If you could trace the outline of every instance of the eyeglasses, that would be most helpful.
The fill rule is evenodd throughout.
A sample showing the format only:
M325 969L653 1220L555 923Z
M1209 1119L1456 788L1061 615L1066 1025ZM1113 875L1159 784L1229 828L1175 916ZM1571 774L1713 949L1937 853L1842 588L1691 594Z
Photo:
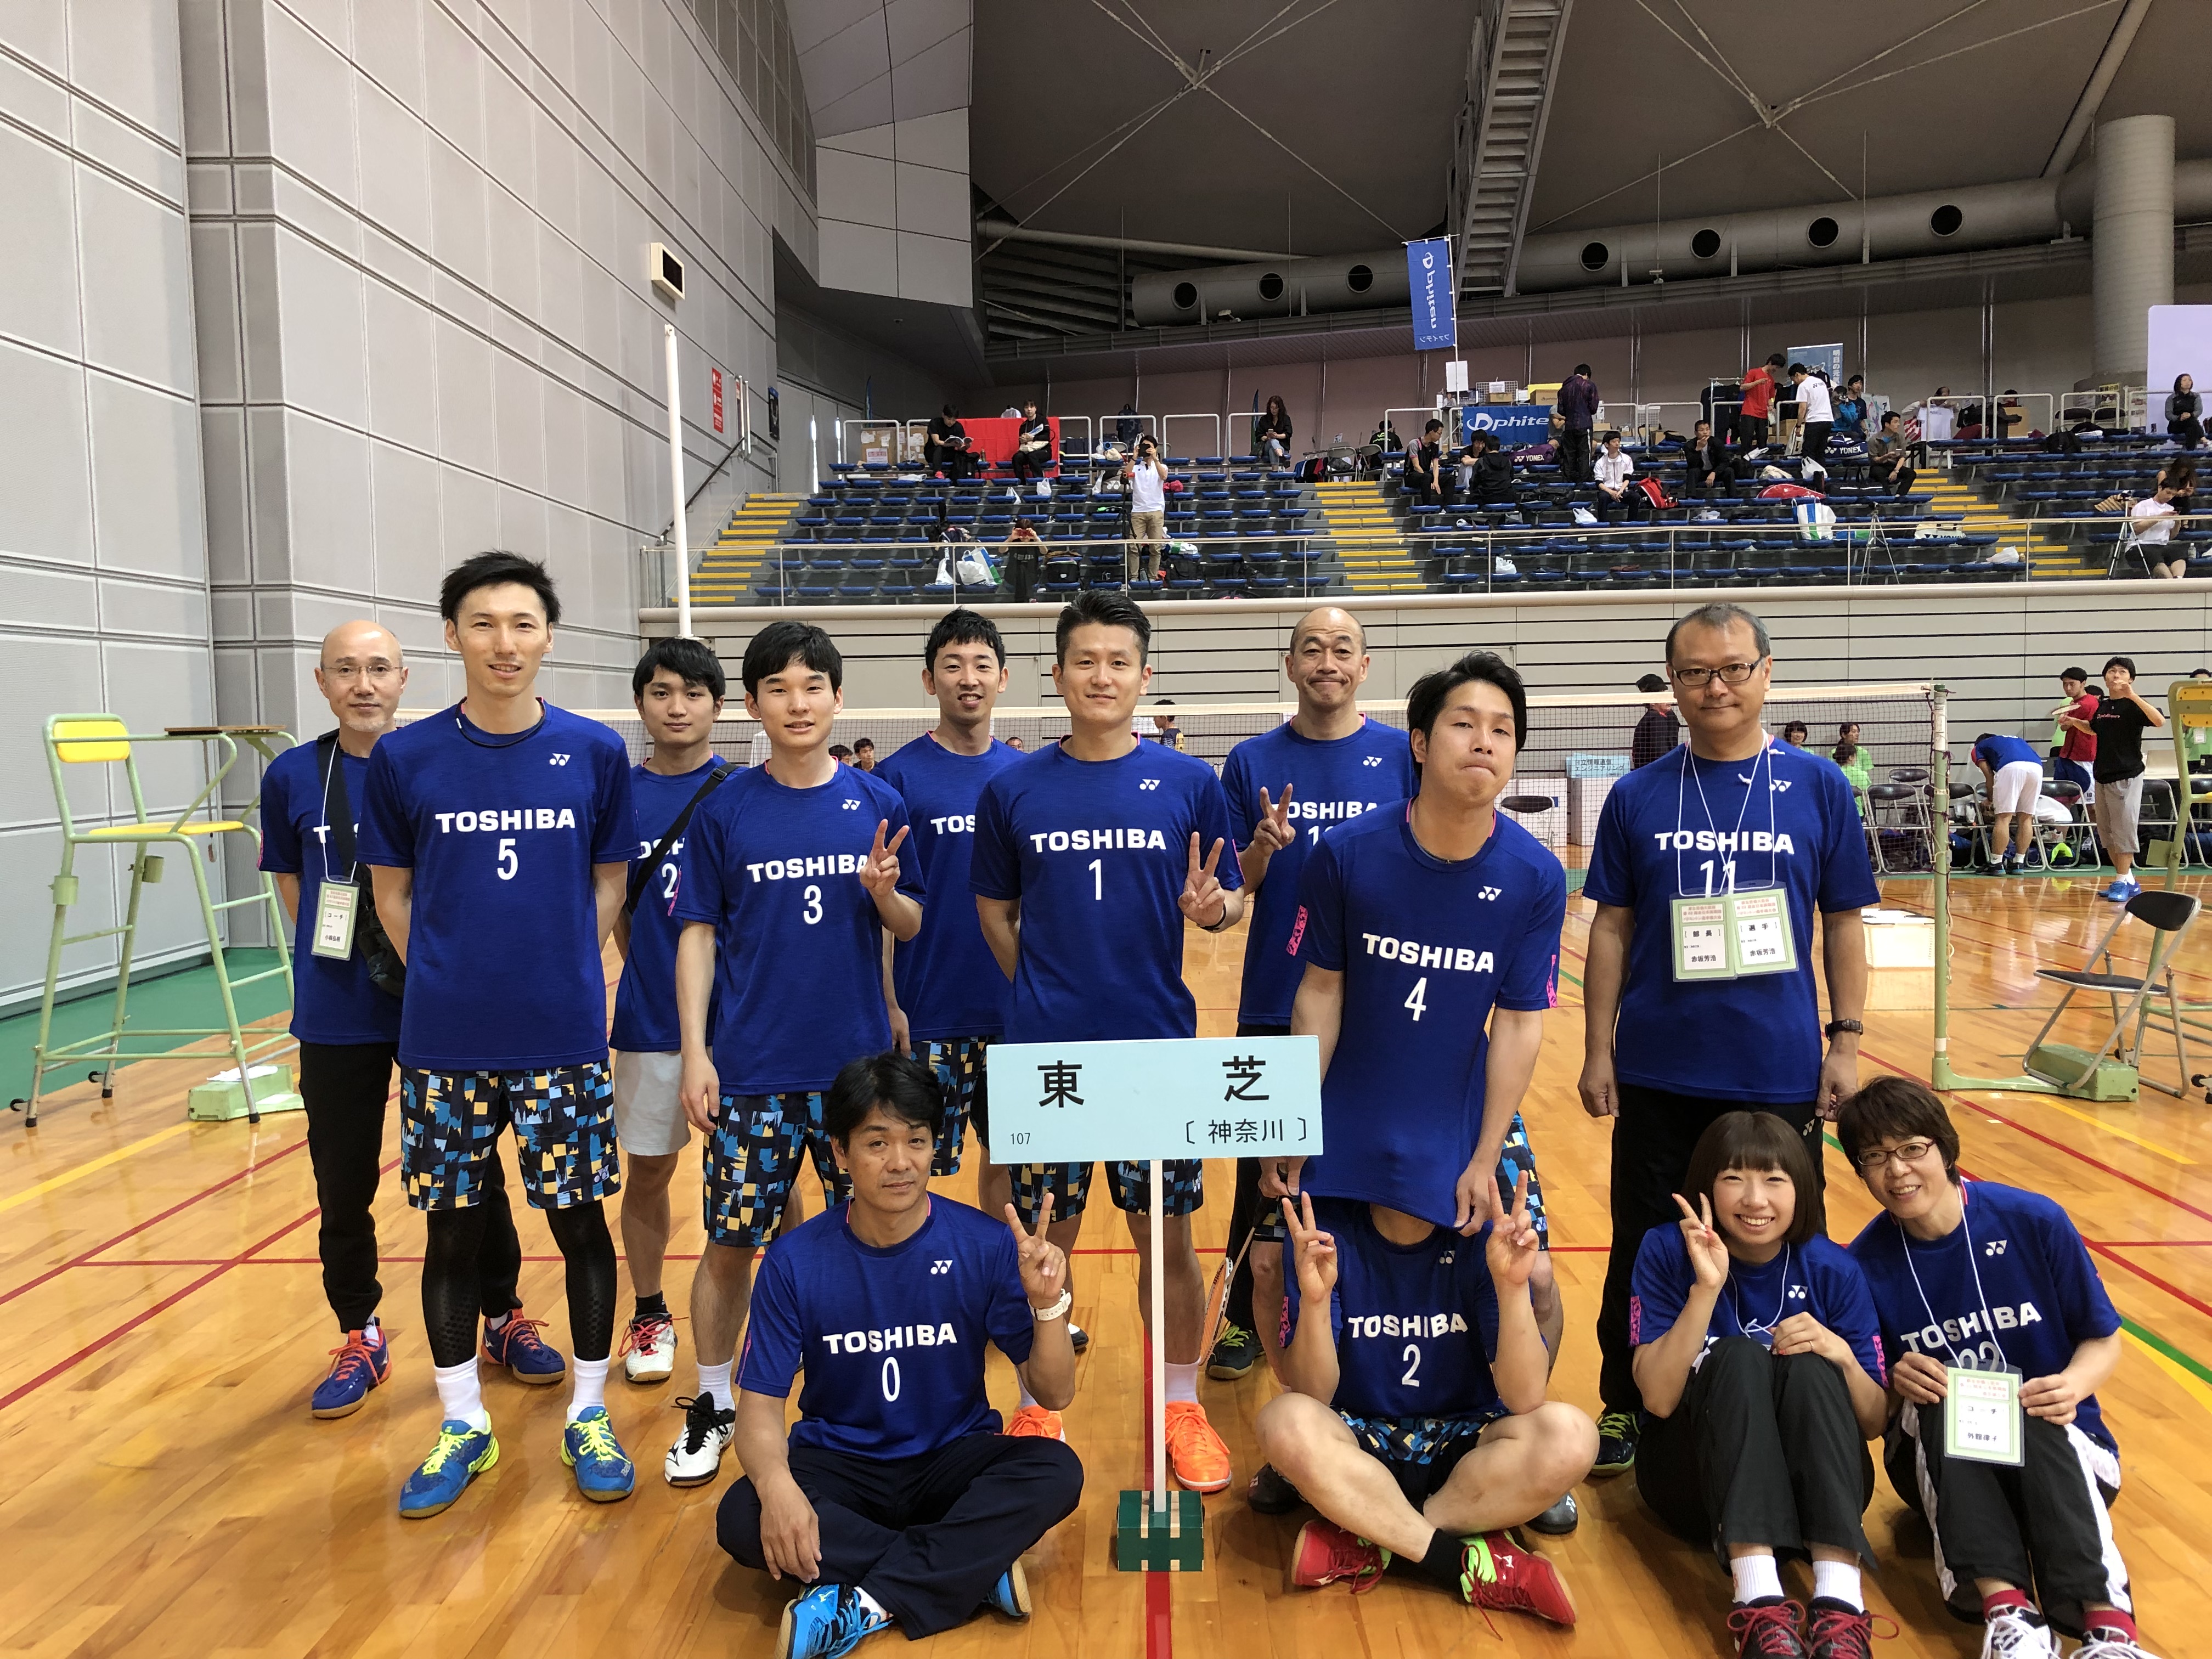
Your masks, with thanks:
M1925 1139L1913 1139L1887 1149L1869 1149L1861 1152L1855 1161L1860 1171L1871 1174L1882 1169L1893 1158L1909 1167L1924 1161L1934 1149L1934 1143Z
M343 665L321 667L319 671L328 681L341 685L349 684L356 679L366 679L373 682L390 679L402 672L399 665L378 660L365 665Z
M1713 668L1690 666L1670 668L1670 675L1676 684L1688 689L1701 689L1717 676L1726 685L1739 685L1746 683L1765 659L1764 655L1750 662L1732 662Z

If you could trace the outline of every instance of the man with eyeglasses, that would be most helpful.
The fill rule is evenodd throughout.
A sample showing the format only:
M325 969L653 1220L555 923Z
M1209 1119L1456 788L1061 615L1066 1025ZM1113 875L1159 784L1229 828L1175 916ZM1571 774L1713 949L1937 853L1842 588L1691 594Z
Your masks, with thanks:
M284 751L269 767L263 783L261 868L269 872L295 924L293 1035L299 1042L299 1080L319 1213L318 1245L325 1292L342 1335L329 1371L310 1396L311 1414L325 1419L351 1415L390 1374L390 1355L376 1316L381 1293L373 1206L380 1182L384 1130L399 1037L401 1005L388 942L381 932L355 850L355 817L366 793L369 752L393 728L408 673L398 640L380 623L362 619L340 624L323 641L314 680L338 724L335 731ZM478 1264L484 1317L505 1317L515 1306L521 1250L495 1163L486 1184L487 1229Z
M1586 1112L1614 1120L1611 1167L1612 1249L1597 1329L1601 1357L1599 1474L1620 1474L1633 1464L1643 1402L1632 1370L1631 1278L1638 1243L1650 1229L1679 1218L1674 1201L1698 1135L1719 1115L1739 1109L1773 1112L1813 1139L1854 1090L1867 980L1861 909L1879 901L1850 784L1832 760L1769 738L1761 720L1774 661L1764 623L1742 606L1715 603L1692 611L1669 630L1664 657L1689 741L1614 782L1602 810L1583 891L1595 902L1587 958L1585 1060L1578 1086ZM1824 1033L1814 963L1816 910L1830 1014Z

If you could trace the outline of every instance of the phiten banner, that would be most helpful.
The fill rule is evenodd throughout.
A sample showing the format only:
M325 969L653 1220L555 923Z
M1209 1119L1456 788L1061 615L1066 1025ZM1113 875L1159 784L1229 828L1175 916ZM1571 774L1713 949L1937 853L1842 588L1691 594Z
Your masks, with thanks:
M1456 346L1455 298L1451 270L1449 238L1437 238L1407 244L1415 349L1449 349Z

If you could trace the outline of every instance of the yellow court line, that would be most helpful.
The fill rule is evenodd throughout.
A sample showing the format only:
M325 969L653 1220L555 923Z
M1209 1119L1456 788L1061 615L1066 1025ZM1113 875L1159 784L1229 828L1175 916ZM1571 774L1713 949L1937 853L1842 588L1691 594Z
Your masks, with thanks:
M188 1119L46 1179L22 1191L0 1200L0 1213L17 1206L49 1192L74 1182L191 1129L195 1124Z
M2212 1388L2152 1346L2127 1332L2124 1339L2138 1349L2209 1412L2212 1412Z
M2021 1092L2008 1094L2008 1100L2014 1104L2026 1101L2058 1111L2179 1164L2194 1166L2197 1161L2164 1145L2118 1127L2105 1120L2046 1096Z

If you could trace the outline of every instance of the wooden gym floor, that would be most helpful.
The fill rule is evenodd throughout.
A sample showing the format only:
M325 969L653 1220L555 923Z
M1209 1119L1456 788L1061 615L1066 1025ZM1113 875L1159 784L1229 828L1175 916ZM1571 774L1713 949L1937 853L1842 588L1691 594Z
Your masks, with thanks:
M714 1542L714 1509L729 1480L679 1494L658 1474L691 1376L687 1326L676 1381L650 1391L612 1382L609 1404L641 1475L632 1500L603 1507L581 1501L556 1451L566 1391L487 1379L502 1462L441 1517L403 1523L393 1512L399 1480L428 1446L438 1416L417 1316L421 1228L388 1179L379 1202L395 1376L349 1419L315 1422L305 1405L334 1340L314 1262L314 1200L299 1114L247 1125L183 1122L182 1096L206 1060L135 1065L106 1106L87 1085L58 1095L38 1130L0 1130L0 1533L11 1589L0 1607L0 1651L34 1656L274 1655L755 1656L770 1652L785 1590L732 1565ZM1090 1474L1083 1507L1029 1558L1038 1615L1024 1628L986 1617L932 1644L927 1658L1232 1654L1253 1659L1474 1651L1499 1639L1531 1654L1726 1654L1724 1581L1703 1553L1667 1537L1642 1513L1632 1479L1584 1486L1580 1532L1547 1545L1579 1600L1581 1625L1564 1632L1520 1614L1483 1620L1433 1589L1393 1577L1368 1595L1289 1590L1285 1557L1298 1522L1252 1515L1239 1494L1255 1462L1249 1420L1274 1389L1264 1373L1202 1393L1237 1456L1237 1484L1208 1502L1207 1571L1174 1579L1117 1574L1109 1559L1115 1492L1142 1483L1140 1341L1127 1234L1103 1204L1082 1237L1076 1316L1096 1335L1066 1425ZM2203 1101L2147 1094L2140 1105L2094 1105L2018 1094L1954 1099L1969 1171L2052 1193L2073 1210L2129 1327L2125 1364L2103 1399L2125 1450L2126 1490L2114 1516L2154 1651L2212 1659L2212 1134ZM2078 965L2084 941L2111 916L2087 882L1959 882L1954 1054L1962 1072L2006 1073L2038 1021L2037 964ZM1595 1412L1594 1317L1605 1263L1607 1132L1576 1103L1585 902L1571 903L1562 993L1527 1115L1543 1172L1570 1331L1554 1392ZM1868 1527L1883 1567L1870 1599L1903 1627L1886 1656L1972 1654L1979 1637L1937 1607L1925 1535L1881 1486ZM1879 973L1863 1069L1924 1076L1931 1043L1927 974ZM1189 934L1203 1035L1231 1034L1242 936ZM559 1260L541 1224L525 1220L525 1297L567 1350ZM1871 1212L1862 1188L1832 1150L1832 1231L1847 1240ZM699 1238L696 1205L679 1197L671 1285L679 1310ZM1231 1168L1210 1164L1200 1243L1218 1251L1226 1225ZM2212 939L2201 934L2184 963L2185 988L2212 1000ZM1926 882L1888 883L1886 902L1924 908ZM993 1355L993 1396L1012 1407L1012 1370Z

